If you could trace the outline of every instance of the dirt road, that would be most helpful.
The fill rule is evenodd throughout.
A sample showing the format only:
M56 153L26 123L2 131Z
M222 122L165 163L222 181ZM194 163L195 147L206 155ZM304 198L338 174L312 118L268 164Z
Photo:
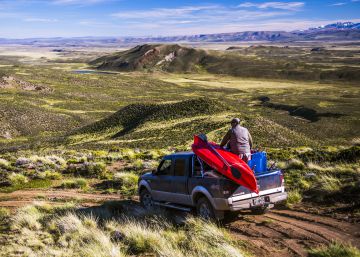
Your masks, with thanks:
M272 255L278 257L307 256L307 249L337 241L353 245L360 248L360 224L342 221L328 217L292 210L281 210L275 209L263 215L253 215L249 212L243 212L236 221L224 225L235 238L245 241L249 251L256 256L268 256ZM31 203L36 200L58 203L73 199L81 201L81 205L98 206L100 202L117 200L121 201L121 197L116 194L101 194L79 193L74 190L28 190L24 191L18 191L11 193L0 193L0 207L8 207L17 208ZM140 208L136 201L132 201L132 208Z
M227 225L227 227L234 236L242 240L250 242L252 246L248 248L257 256L268 256L271 254L275 254L280 257L284 256L307 256L307 249L329 243L333 241L337 241L345 243L350 243L355 246L360 247L360 224L354 224L308 213L289 210L273 210L264 215L257 215L243 214L238 220Z
M31 203L36 200L44 200L48 202L58 202L68 200L75 200L80 201L85 203L88 202L90 203L106 201L107 200L120 200L121 196L118 194L100 194L84 193L80 193L75 190L21 190L10 193L0 193L0 207L20 207Z

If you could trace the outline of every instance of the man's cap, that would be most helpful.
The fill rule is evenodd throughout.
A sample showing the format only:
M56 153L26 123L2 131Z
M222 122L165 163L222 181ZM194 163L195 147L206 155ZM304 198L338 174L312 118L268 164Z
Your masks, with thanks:
M238 118L233 118L231 121L231 123L234 123L239 124L240 123L240 119Z

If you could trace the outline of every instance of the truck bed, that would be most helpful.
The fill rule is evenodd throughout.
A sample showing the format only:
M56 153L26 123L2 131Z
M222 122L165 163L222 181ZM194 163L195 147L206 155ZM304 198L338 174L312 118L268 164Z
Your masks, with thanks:
M252 192L246 188L239 186L235 191L228 199L233 209L239 209L255 207L261 203L268 203L269 205L286 199L287 195L286 197L282 172L279 170L273 170L262 173L256 174L256 177L260 191L258 195Z

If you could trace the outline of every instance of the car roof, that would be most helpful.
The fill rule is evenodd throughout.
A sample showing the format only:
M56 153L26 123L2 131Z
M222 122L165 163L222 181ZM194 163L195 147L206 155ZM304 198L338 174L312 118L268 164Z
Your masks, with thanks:
M179 152L173 153L167 156L180 156L189 157L195 154L191 151L182 151L184 152Z

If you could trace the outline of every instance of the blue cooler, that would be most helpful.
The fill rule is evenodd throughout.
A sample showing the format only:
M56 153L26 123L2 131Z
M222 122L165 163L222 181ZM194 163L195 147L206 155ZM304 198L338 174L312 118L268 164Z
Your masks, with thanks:
M249 167L256 173L266 172L267 170L267 159L266 152L256 152L251 155L251 160L249 161L248 162Z

